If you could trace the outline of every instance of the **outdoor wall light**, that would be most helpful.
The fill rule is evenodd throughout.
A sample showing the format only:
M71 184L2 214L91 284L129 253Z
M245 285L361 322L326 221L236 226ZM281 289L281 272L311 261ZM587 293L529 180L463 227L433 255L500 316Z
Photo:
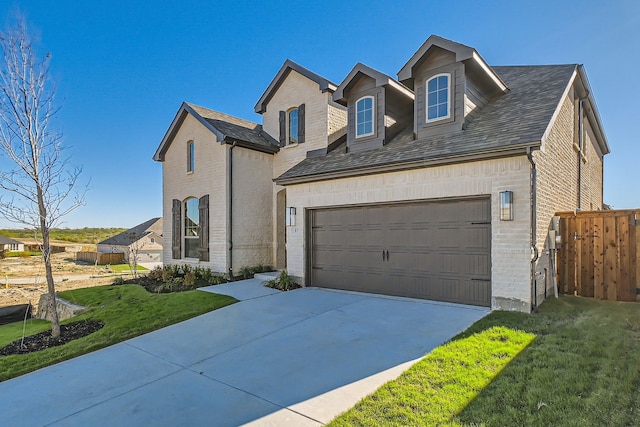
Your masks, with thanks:
M296 224L295 218L296 216L296 208L294 207L287 207L286 210L286 216L285 223L286 221L286 226L295 226Z
M500 221L513 221L513 191L503 191L499 193L500 195Z

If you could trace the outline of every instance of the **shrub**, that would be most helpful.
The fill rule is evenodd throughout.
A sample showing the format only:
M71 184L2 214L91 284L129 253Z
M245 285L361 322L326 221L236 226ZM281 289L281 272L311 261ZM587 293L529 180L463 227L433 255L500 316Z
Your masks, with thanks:
M123 285L125 284L125 280L123 277L119 276L113 279L112 285Z
M254 268L248 267L242 267L240 270L240 274L244 279L248 279L253 277L254 273Z
M183 280L183 284L186 286L192 287L195 285L196 281L196 274L192 272L187 272L184 277Z
M283 291L286 291L294 289L301 288L288 274L284 269L278 277L265 283L265 286Z

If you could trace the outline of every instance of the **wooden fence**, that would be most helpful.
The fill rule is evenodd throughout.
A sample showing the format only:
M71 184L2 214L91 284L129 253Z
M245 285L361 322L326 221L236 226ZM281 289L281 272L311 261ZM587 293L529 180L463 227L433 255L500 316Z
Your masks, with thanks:
M608 300L627 301L640 301L640 209L638 210L620 210L585 212L562 212L557 214L560 218L560 230L562 243L558 251L558 287L560 293L571 294Z
M124 263L124 253L108 253L92 252L84 251L82 252L76 252L76 260L95 264L97 259L97 264L101 265L112 264L120 264Z

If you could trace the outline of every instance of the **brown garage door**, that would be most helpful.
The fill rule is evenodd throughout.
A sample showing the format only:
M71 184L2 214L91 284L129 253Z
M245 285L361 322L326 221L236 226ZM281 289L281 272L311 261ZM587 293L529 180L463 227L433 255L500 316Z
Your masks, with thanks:
M490 242L490 200L486 199L436 201L382 205L319 209L310 212L310 249L311 285L315 286L486 306L490 306L491 279Z

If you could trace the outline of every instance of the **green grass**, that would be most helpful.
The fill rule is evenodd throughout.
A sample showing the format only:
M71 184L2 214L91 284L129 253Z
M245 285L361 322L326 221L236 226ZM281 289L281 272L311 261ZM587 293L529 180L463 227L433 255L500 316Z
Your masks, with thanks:
M99 349L231 304L237 300L230 297L197 291L163 294L151 294L138 285L107 286L79 289L60 292L60 297L91 309L64 323L87 319L101 320L105 323L104 327L95 333L64 345L33 353L0 357L0 381L15 377L40 368ZM22 337L22 322L13 324L0 326L0 347ZM47 322L29 320L27 336L50 328Z
M120 272L127 273L131 272L131 267L127 264L117 264L115 265L110 265L110 269L115 272ZM139 272L144 271L148 271L148 269L140 265L137 266L137 271Z
M640 425L640 316L640 304L613 302L566 296L546 301L536 314L493 312L447 344L435 350L397 379L385 385L334 421L331 425L368 425L545 426L550 425L573 426ZM527 347L528 337L535 337Z

